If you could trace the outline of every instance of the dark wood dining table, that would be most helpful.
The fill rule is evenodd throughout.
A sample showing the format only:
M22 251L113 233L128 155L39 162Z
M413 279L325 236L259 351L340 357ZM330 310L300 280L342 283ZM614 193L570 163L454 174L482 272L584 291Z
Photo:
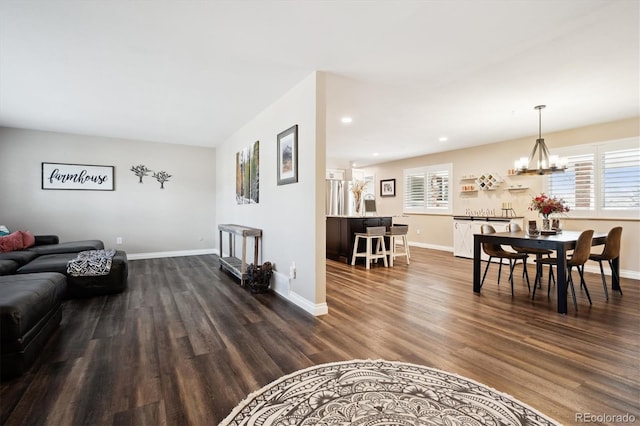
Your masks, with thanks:
M568 250L574 249L581 231L565 231L559 234L551 235L529 236L523 231L518 232L504 232L489 234L474 234L473 282L473 292L480 293L481 287L481 255L482 251L481 244L485 242L504 245L548 249L556 251L557 260L556 264L557 270L557 312L563 314L567 314L567 284L566 279L567 273L566 258ZM612 290L619 290L619 257L611 261L616 272L612 276ZM591 246L604 245L607 233L594 233Z

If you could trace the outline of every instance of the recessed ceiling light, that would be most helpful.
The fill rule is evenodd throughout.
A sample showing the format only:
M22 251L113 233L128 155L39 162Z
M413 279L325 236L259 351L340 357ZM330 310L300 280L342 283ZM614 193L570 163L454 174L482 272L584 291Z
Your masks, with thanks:
M341 120L342 123L347 124L352 123L353 119L351 117L345 116L346 117L342 117Z
M448 140L448 138L443 136L444 137L440 137L439 140L440 142L444 142Z
M379 156L379 153L378 152L374 152L373 155L374 156Z

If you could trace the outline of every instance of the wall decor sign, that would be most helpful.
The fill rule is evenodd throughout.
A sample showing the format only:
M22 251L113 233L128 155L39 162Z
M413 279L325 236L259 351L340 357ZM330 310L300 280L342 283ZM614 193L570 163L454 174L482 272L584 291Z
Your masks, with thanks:
M277 174L277 185L283 185L298 182L298 126L295 125L277 135L277 151L278 155L277 164L278 169Z
M58 163L50 163L42 162L42 189L51 190L87 190L110 191L114 191L114 166L89 165Z
M257 141L250 146L236 153L236 200L237 204L250 204L259 203L259 141Z
M384 180L380 180L380 196L383 197L393 197L397 194L395 194L395 189L396 179L388 179Z

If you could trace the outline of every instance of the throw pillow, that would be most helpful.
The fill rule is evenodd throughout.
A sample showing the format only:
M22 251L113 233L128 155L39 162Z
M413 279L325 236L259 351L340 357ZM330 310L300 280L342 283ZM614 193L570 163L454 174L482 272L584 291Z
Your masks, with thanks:
M23 240L22 235L19 230L14 232L5 236L0 236L0 252L6 252L23 249Z
M28 231L18 231L21 233L23 242L23 247L21 248L27 248L35 245L35 235Z
M2 236L10 234L10 232L6 226L2 225L0 225L0 236Z

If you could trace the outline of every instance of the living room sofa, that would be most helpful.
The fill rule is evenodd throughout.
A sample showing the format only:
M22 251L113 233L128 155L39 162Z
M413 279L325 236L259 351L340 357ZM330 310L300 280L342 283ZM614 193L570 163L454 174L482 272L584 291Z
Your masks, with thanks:
M67 282L65 298L84 297L121 292L126 289L128 276L128 262L125 251L116 251L111 263L111 269L108 275L88 276L72 276L67 273L67 264L82 251L97 250L105 249L101 240L83 240L60 243L58 235L35 235L33 244L26 248L0 253L0 276L7 275L24 274L46 272L57 272L67 276Z
M31 365L61 321L63 299L73 297L85 297L120 292L126 288L128 276L128 263L125 251L115 251L108 273L101 275L90 275L76 276L67 272L68 262L76 258L80 252L105 249L101 240L86 240L61 243L56 235L26 236L30 241L25 248L16 243L16 249L0 252L0 376L5 379L20 375ZM5 250L8 244L7 239L0 239ZM9 234L17 241L19 237Z
M61 321L63 296L66 288L66 277L62 274L53 272L32 274L0 276L0 376L3 380L21 375L29 368L43 348Z

